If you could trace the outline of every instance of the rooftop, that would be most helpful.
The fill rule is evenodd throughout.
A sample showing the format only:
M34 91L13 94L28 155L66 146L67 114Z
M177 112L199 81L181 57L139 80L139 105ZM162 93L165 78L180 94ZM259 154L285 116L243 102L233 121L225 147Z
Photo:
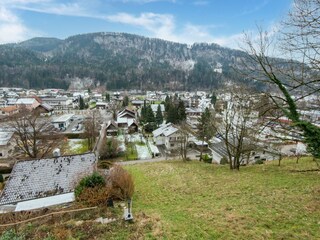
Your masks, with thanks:
M20 104L31 105L35 102L36 102L36 99L32 98L21 98L17 100L16 104Z
M91 153L79 155L65 156L55 158L21 161L15 164L9 179L0 197L0 205L8 204L12 204L23 201L62 194L68 193L73 191L76 184L80 177L89 174L93 172L95 161L95 155Z
M65 122L67 121L75 115L73 114L65 114L63 115L58 117L52 120L52 122Z
M4 146L7 145L8 141L9 142L13 135L13 132L0 132L0 146Z

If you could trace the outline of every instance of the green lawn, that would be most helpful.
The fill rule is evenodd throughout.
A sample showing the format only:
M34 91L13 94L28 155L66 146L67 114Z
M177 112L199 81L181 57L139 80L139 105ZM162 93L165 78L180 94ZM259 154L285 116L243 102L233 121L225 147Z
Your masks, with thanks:
M129 142L126 146L126 160L137 160L138 158L138 156L137 151L135 147L135 143L133 143Z
M231 172L227 166L217 166L196 162L165 162L131 166L126 167L134 176L136 187L136 192L134 196L134 214L143 212L145 215L155 219L156 225L156 232L152 231L144 238L186 239L320 239L320 172L293 172L292 170L315 168L315 164L309 159L303 159L298 165L292 161L284 160L281 167L276 166L277 162L273 162L266 165L259 165L244 167L238 172Z

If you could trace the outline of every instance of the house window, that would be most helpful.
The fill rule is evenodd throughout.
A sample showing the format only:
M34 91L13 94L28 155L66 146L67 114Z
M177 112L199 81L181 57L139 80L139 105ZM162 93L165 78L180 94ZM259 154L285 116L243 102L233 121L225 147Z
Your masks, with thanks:
M255 156L254 159L256 160L260 159L260 156Z
M4 156L3 155L2 151L1 153L0 151L0 157Z
M174 147L174 144L170 144L171 147Z
M255 156L255 152L252 152L252 156Z

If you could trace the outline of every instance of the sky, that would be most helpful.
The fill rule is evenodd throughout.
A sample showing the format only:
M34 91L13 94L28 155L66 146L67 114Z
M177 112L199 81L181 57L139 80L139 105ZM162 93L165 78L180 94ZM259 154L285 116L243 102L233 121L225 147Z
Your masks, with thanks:
M176 42L191 44L197 42L216 43L226 47L237 48L237 43L246 31L256 35L257 25L271 31L278 28L279 22L285 18L292 4L292 0L0 0L0 44L23 41L35 37L54 37L62 39L78 34L97 32L125 32L154 38L158 38Z

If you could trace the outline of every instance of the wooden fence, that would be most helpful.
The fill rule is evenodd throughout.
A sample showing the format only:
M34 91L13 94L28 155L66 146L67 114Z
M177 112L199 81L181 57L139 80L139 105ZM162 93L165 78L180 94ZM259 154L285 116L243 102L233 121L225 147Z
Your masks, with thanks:
M30 218L23 220L5 224L0 224L0 229L3 230L4 230L9 227L14 227L17 232L17 226L20 226L18 225L23 224L33 222L33 221L47 218L49 220L54 220L54 216L72 213L74 213L84 211L93 210L99 208L96 206L94 207L92 207L77 209L66 210L66 211L53 212L39 216ZM19 214L21 214L21 212L14 212L16 213L12 213L13 218L15 219L19 217Z

